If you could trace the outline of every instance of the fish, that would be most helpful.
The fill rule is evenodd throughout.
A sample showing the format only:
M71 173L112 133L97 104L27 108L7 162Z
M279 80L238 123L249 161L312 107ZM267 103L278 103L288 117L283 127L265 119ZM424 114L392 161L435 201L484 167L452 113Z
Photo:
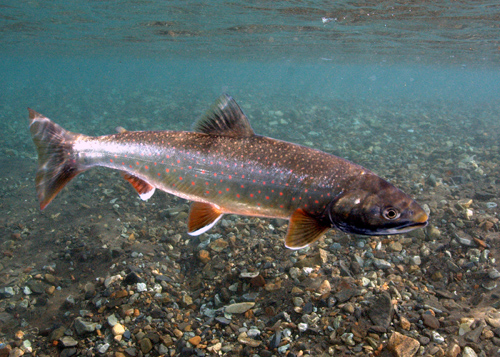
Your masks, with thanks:
M193 202L188 217L187 230L190 235L196 236L208 231L226 214L285 219L289 221L284 245L291 249L302 249L316 241L330 229L336 229L347 233L372 236L402 234L427 225L428 215L416 201L387 181L361 166L323 151L255 134L248 119L234 99L224 93L195 124L192 131L129 131L120 127L118 133L101 136L89 136L68 131L46 117L29 108L30 132L38 154L38 166L35 179L36 191L41 210L45 209L58 193L77 175L94 167L105 167L121 171L123 178L129 182L143 200L149 199L157 189Z

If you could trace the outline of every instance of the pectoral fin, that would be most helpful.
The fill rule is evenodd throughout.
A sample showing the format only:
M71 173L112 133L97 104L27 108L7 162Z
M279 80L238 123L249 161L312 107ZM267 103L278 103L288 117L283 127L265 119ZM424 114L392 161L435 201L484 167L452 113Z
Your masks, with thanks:
M311 244L321 237L330 227L327 227L320 224L317 219L309 215L302 208L298 208L291 216L287 233L285 240L285 246L290 249L294 249L294 250L303 248Z
M223 215L223 214L219 207L215 205L207 203L198 202L194 202L191 204L190 211L188 221L188 234L195 236L204 233L213 227L217 222Z
M155 191L155 187L154 187L145 181L135 176L128 174L124 173L126 174L123 174L124 179L128 181L134 188L137 192L142 200L147 200L152 197Z

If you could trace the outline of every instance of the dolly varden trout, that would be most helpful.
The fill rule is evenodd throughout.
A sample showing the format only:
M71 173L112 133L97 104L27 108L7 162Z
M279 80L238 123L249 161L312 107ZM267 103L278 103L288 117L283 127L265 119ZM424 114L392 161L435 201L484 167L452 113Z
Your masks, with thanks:
M62 188L76 175L95 166L102 166L122 171L124 178L132 184L143 200L151 197L156 188L192 201L188 221L188 234L198 235L207 231L225 214L232 214L289 219L285 243L286 247L293 249L303 248L315 241L328 229L336 228L349 233L368 235L385 235L403 233L426 225L428 216L416 202L403 192L365 168L324 152L255 134L242 110L231 97L223 94L196 125L193 132L163 131L122 131L116 134L94 137L69 132L42 115L30 109L30 130L38 151L39 166L36 176L36 188L41 209L45 208Z

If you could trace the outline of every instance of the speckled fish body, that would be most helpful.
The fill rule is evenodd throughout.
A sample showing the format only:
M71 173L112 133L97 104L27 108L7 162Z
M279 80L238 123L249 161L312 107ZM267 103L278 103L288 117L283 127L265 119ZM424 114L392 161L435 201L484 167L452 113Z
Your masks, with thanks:
M400 233L426 225L427 216L420 206L408 196L367 169L335 156L306 147L254 134L246 118L232 98L223 95L196 127L197 132L153 131L136 132L126 131L112 135L93 137L68 132L48 119L30 110L31 123L30 127L39 155L39 167L36 180L38 196L42 210L75 175L95 166L102 166L121 171L143 199L149 199L156 188L194 202L189 215L188 232L193 235L201 234L209 229L225 214L283 218L291 220L285 243L289 248L296 249L309 245L330 228L338 228L347 232L372 235Z

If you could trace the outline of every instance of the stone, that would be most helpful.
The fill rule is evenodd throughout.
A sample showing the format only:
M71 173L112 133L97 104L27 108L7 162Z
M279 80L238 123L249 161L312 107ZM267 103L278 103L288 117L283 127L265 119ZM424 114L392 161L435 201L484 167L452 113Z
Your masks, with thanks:
M387 347L392 352L395 357L411 357L415 355L418 351L420 347L420 343L417 340L407 336L395 331L392 334L389 340Z
M388 293L384 292L377 297L372 305L368 311L368 315L371 320L374 324L382 327L387 329L391 322L394 310L391 299Z
M401 243L397 241L391 241L389 244L389 249L394 252L398 252L402 251L403 248Z
M317 292L322 295L329 293L331 290L331 286L329 281L325 279L318 288Z
M66 328L65 326L61 326L56 329L53 330L50 334L48 338L48 341L51 342L56 341L63 337L66 330Z
M195 336L191 338L187 341L190 343L194 346L197 346L201 341L201 337L199 336Z
M110 327L114 327L118 322L118 321L117 317L113 314L109 316L108 315L107 321Z
M153 346L153 345L150 339L148 338L144 338L139 341L141 351L145 354L150 352L152 350Z
M211 260L209 252L206 250L200 250L198 253L198 259L204 264L206 264Z
M244 313L253 307L256 304L253 302L243 302L241 303L237 303L226 306L224 310L226 313L233 314L240 314Z
M340 291L335 294L335 298L337 299L339 303L343 303L349 300L354 296L358 295L359 294L359 290L355 288L348 288Z
M73 347L77 345L78 343L79 342L72 337L70 336L65 336L59 339L59 340L64 347Z
M424 325L432 329L438 329L440 326L439 320L436 317L429 313L424 313L423 315L422 313L422 318Z
M411 327L411 323L410 322L406 317L402 316L401 315L400 324L401 328L405 330L409 331Z
M446 352L446 357L456 357L460 354L461 350L460 346L456 343L454 342L450 344Z
M77 317L74 321L74 325L76 332L78 335L82 335L86 333L92 332L96 330L97 324L92 322L87 321L80 317Z
M246 332L242 332L238 337L238 342L242 344L247 345L254 348L260 346L261 342L261 341L256 340L252 339L247 336Z
M465 346L463 352L462 357L477 357L477 355L475 351L471 347L467 346Z
M213 251L218 252L222 252L229 244L227 241L221 238L218 239L210 243L209 246Z
M373 263L377 269L385 270L391 268L391 263L383 259L373 258Z
M14 289L11 287L2 287L4 288L0 288L0 298L9 298L14 296L15 294Z
M112 328L112 332L114 336L116 336L123 335L125 331L125 327L121 324L120 323L116 323Z
M443 336L441 336L438 332L434 331L432 333L432 337L433 341L439 344L445 343L444 342L445 340Z

